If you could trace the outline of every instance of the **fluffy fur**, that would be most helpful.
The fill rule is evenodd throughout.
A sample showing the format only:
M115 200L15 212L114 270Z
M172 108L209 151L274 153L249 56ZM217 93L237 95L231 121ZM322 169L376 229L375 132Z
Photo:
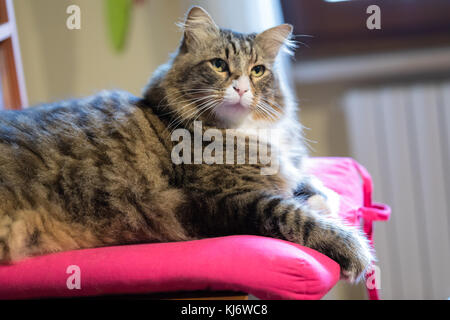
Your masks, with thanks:
M279 79L275 63L278 53L289 40L292 26L282 25L258 34L242 34L219 28L204 10L195 6L189 12L183 25L183 39L168 63L158 69L145 89L143 98L136 98L124 92L103 92L93 97L31 108L23 111L8 111L0 113L0 262L11 262L30 256L65 250L120 244L186 240L235 234L252 234L286 239L315 249L329 256L340 264L344 275L351 280L359 279L372 260L368 244L359 232L320 212L329 210L324 189L311 181L302 171L302 161L306 155L294 104ZM261 175L262 164L174 164L171 159L171 151L174 145L169 133L176 128L192 129L193 120L202 121L205 130L211 127L221 131L232 127L243 135L256 128L276 129L280 139L278 144L269 146L280 162L280 171L274 175Z

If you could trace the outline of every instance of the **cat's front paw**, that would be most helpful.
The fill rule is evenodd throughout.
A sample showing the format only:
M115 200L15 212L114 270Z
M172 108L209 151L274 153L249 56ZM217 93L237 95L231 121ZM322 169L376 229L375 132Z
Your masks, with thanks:
M359 230L350 227L346 227L347 230L343 233L337 242L337 246L333 250L337 250L336 255L336 260L340 265L342 278L347 281L352 283L359 282L364 276L374 261L374 257L368 241L361 233Z

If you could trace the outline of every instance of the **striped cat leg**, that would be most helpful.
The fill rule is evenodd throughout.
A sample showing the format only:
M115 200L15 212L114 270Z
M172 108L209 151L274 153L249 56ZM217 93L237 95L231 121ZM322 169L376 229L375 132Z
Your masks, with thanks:
M251 227L256 234L278 238L294 242L319 251L339 263L343 277L352 282L359 281L369 266L373 259L369 245L367 241L358 229L345 225L336 219L330 219L316 212L303 202L293 199L286 199L277 195L271 195L261 191L254 191L228 198L228 201L222 203L227 215L234 215L239 214L243 216L243 226Z

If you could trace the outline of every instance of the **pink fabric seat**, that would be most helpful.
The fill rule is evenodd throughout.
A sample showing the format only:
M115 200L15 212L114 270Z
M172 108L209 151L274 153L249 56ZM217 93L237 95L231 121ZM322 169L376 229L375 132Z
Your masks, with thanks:
M137 294L182 291L213 290L246 292L263 299L321 299L339 280L340 269L337 263L314 250L286 241L263 237L243 235L206 239L194 241L120 246L70 251L26 259L13 265L0 266L0 299L19 299L26 298L94 296L116 294ZM371 180L366 170L350 158L314 158L308 162L309 171L315 174L329 187L341 195L341 204L340 215L350 223L357 225L363 219L364 230L372 241L372 221L387 219L390 211L387 206L371 203ZM68 289L67 282L72 272L69 266L78 266L80 271L80 289ZM377 292L373 290L369 292L370 298L377 299Z

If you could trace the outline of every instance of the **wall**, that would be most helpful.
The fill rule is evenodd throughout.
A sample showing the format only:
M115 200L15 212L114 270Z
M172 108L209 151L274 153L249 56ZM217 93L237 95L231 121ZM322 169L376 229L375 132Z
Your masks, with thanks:
M184 15L179 0L164 1L160 0L146 1L134 7L126 47L123 52L117 53L113 50L108 38L104 10L104 1L100 0L15 0L14 2L26 82L30 105L59 99L89 95L103 89L121 88L138 95L156 67L167 60L168 53L175 49L181 35L175 23ZM78 4L81 9L81 30L67 30L66 25L66 8L71 4Z

